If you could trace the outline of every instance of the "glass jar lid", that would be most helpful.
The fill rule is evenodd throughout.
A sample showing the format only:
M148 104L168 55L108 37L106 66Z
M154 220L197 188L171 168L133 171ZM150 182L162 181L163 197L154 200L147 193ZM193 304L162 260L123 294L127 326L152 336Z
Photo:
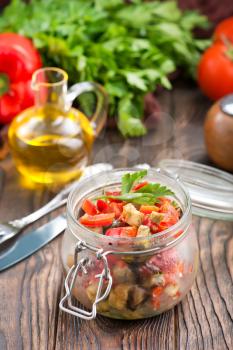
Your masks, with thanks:
M188 190L192 201L193 208L193 212L195 215L207 217L215 219L233 221L233 176L226 172L217 169L213 167L194 162L176 159L163 159L159 164L160 169L182 181Z

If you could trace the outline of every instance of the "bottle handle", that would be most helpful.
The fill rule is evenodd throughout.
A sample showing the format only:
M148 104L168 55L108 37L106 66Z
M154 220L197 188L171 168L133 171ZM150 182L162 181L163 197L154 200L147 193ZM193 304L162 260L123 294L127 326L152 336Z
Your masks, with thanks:
M68 89L66 103L67 101L67 107L70 108L74 100L79 96L84 93L89 92L94 92L96 95L97 100L95 112L94 113L90 120L94 130L96 136L99 134L103 127L106 121L107 115L108 101L108 97L106 92L104 88L100 85L96 83L92 82L82 82L73 85Z

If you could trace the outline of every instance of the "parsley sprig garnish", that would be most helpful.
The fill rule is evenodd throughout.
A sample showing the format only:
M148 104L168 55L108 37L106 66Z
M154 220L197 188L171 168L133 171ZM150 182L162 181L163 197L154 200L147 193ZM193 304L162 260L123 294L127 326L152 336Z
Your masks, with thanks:
M137 172L124 174L122 178L121 195L104 195L97 198L106 199L115 199L132 203L144 205L153 205L158 201L158 197L175 194L168 188L158 183L149 183L135 191L133 191L133 187L142 179L147 175L147 170L143 170Z

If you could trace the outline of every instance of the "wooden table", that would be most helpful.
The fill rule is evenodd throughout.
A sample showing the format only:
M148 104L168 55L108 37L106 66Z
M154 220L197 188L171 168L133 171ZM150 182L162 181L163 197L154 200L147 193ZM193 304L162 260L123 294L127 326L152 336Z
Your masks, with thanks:
M195 217L194 221L197 231L200 250L200 262L198 275L192 290L184 300L172 310L157 317L133 322L120 321L99 317L94 321L83 321L67 315L59 310L58 303L64 293L62 268L60 254L61 237L56 239L31 257L18 265L0 274L0 350L36 349L40 350L51 349L61 350L68 349L100 349L104 350L137 349L149 350L156 349L165 349L216 350L233 349L233 327L232 323L233 311L233 286L232 282L233 270L233 223L224 222ZM147 162L155 166L159 159L170 157L182 158L207 163L207 157L203 141L202 126L205 113L210 104L194 86L177 84L173 92L160 92L159 99L163 110L171 114L173 118L165 114L162 118L166 125L160 125L159 131L153 130L143 139L125 140L115 131L104 131L94 148L93 162L109 162L116 166L124 166ZM10 159L6 159L1 164L3 171L0 182L0 219L4 220L19 217L33 211L51 198L53 194L44 188L32 189L23 187Z

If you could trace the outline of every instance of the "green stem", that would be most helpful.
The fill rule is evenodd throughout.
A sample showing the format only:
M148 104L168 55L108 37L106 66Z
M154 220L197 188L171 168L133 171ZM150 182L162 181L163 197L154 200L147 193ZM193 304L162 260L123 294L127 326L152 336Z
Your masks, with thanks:
M9 91L9 87L10 83L8 75L4 73L0 73L0 97L2 96Z
M233 60L233 46L229 39L224 35L222 35L221 38L223 42L227 48L227 50L225 54L232 62Z

